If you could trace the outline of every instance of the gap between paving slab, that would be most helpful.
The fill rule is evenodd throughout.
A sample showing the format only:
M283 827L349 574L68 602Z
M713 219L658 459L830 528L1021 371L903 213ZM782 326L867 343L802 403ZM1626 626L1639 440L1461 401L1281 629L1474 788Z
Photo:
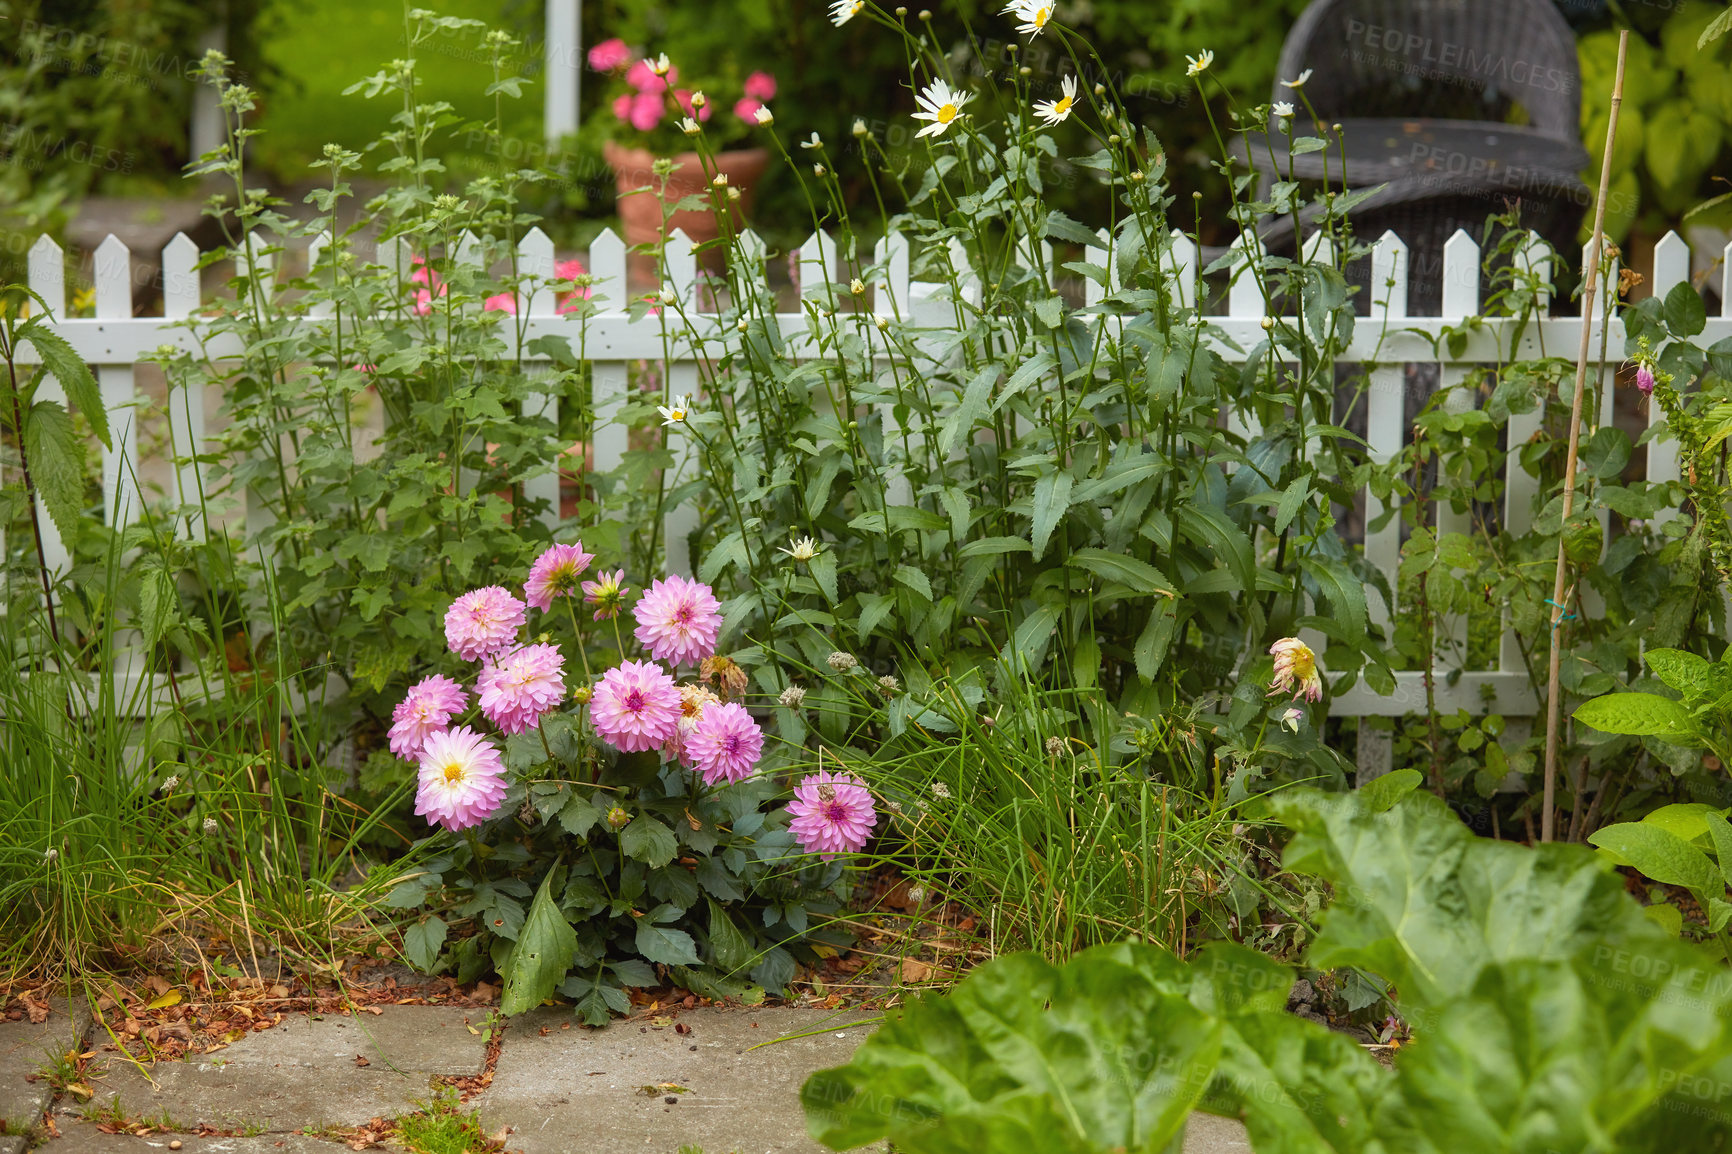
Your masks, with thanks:
M49 998L49 1017L42 1023L0 1021L0 1129L10 1134L0 1139L0 1154L15 1154L23 1149L24 1138L15 1131L28 1131L40 1124L53 1099L53 1089L46 1080L27 1081L57 1056L79 1047L89 1026L88 1008L82 1001L69 1005L65 998Z

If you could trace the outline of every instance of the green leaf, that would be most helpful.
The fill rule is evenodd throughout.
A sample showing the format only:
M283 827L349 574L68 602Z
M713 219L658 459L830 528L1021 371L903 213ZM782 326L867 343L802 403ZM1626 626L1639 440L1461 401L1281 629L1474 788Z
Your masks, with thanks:
M1284 533L1303 506L1310 491L1310 475L1302 475L1291 483L1279 499L1274 529L1276 533Z
M98 383L88 367L68 342L56 332L31 321L20 327L17 334L19 339L29 341L42 359L44 368L58 380L68 400L85 418L104 447L113 448L106 409Z
M653 870L668 865L677 851L677 843L674 834L665 824L646 814L640 814L620 833L620 849L627 857L642 862Z
M1692 282L1687 278L1671 288L1665 299L1663 313L1667 327L1675 337L1684 338L1693 337L1702 332L1706 323L1706 309L1703 300Z
M1382 813L1387 811L1421 784L1423 776L1416 770L1409 767L1384 774L1361 786L1358 791L1361 800L1371 813Z
M1126 555L1097 548L1084 548L1075 551L1066 561L1067 565L1084 569L1103 579L1124 585L1143 594L1166 594L1170 597L1175 591L1172 583L1154 566Z
M1327 561L1306 557L1300 559L1300 567L1315 579L1334 611L1333 620L1351 642L1364 639L1367 616L1367 608L1363 582L1338 562Z
M1720 871L1724 880L1728 886L1732 886L1732 825L1720 813L1710 813L1705 815L1707 828L1712 842Z
M1709 829L1706 815L1716 811L1706 803L1676 803L1663 806L1651 811L1641 819L1644 823L1657 826L1668 831L1687 842L1693 842L1708 835Z
M713 900L709 900L709 943L712 963L719 969L727 973L735 973L748 967L756 958L750 942L725 911Z
M652 962L668 965L696 965L700 962L692 937L686 932L653 924L646 918L637 921L636 948L640 955Z
M570 834L580 838L585 837L604 815L603 811L596 805L590 796L574 791L558 813L557 819L562 827Z
M1033 557L1037 562L1042 557L1054 530L1067 510L1073 481L1068 471L1054 467L1051 471L1044 473L1035 483L1033 497L1032 528Z
M1679 837L1660 827L1637 822L1616 824L1604 827L1589 837L1589 843L1607 850L1649 878L1663 883L1684 886L1696 893L1718 892L1724 889L1724 879L1707 855Z
M994 536L969 541L957 551L957 557L962 558L1002 554L1012 552L1032 552L1032 546L1026 538L1007 536Z
M969 1151L1038 1151L1042 1154L1083 1154L1117 1149L1152 1154L1172 1143L1206 1087L1220 1054L1221 1027L1185 997L1186 976L1180 963L1156 947L1127 944L1086 949L1061 969L1030 953L1000 958L976 969L947 997L925 996L890 1014L845 1066L817 1072L800 1092L811 1134L832 1149L848 1149L887 1139L907 1154L958 1154Z
M405 956L414 967L424 973L430 972L436 963L447 936L447 924L437 916L430 916L425 920L410 927L404 934L403 940Z
M1177 616L1174 602L1168 598L1157 598L1152 606L1146 624L1134 647L1133 654L1138 675L1147 681L1153 681L1165 659L1177 624Z
M1664 648L1646 650L1644 660L1662 682L1670 688L1683 694L1705 691L1711 685L1714 665L1702 657L1684 650Z
M65 541L70 542L76 538L85 503L84 456L69 415L58 403L38 400L25 415L24 443L34 484L49 516Z
M164 569L152 568L142 576L140 590L140 620L141 630L148 644L155 645L179 618L179 595L173 577Z
M504 986L501 998L501 1014L511 1016L523 1013L550 997L563 980L577 950L576 933L560 911L552 885L559 870L554 868L545 876L503 969Z
M1575 720L1607 733L1670 737L1678 737L1690 734L1693 728L1690 712L1678 701L1647 693L1615 693L1591 699L1579 705L1572 715Z
M1667 931L1670 936L1676 938L1682 935L1683 923L1682 912L1674 905L1662 903L1644 907L1643 914Z
M930 603L933 599L931 585L925 573L916 567L904 564L898 566L893 575L893 579L916 593Z
M837 565L836 555L833 549L826 548L814 556L807 564L808 570L831 606L838 604Z

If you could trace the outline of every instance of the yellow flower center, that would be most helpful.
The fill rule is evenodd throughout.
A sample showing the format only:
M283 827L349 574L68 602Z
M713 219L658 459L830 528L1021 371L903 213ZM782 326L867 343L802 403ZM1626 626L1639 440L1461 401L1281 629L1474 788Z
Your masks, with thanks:
M454 761L446 765L442 772L444 780L449 783L457 783L462 781L464 777L464 770L462 764Z
M1050 18L1052 9L1044 7L1036 10L1032 21L1037 29L1043 28Z
M1292 652L1292 667L1297 678L1302 681L1309 681L1315 674L1315 655L1309 647L1301 644Z
M952 103L947 103L938 110L936 116L938 122L942 124L948 124L952 122L958 114L958 107Z
M1053 113L1058 116L1063 116L1067 115L1073 102L1072 97L1066 96L1053 103Z

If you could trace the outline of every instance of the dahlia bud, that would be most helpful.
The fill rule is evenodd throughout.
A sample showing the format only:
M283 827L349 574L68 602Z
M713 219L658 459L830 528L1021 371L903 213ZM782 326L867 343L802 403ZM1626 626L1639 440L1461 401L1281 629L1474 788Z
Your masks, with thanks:
M617 805L610 808L605 819L610 828L617 831L630 824L632 818L629 812L622 807Z
M579 704L587 704L591 699L593 692L592 687L585 685L580 685L573 690L572 696L573 700Z

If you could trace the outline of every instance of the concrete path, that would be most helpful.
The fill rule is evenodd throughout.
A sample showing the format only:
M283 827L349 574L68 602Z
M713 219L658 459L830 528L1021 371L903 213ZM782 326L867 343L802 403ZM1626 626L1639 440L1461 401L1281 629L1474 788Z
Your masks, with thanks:
M0 1023L0 1116L6 1119L0 1154L23 1154L28 1136L47 1154L341 1154L357 1126L411 1112L430 1097L437 1079L474 1087L486 1081L491 1015L486 1009L387 1005L381 1013L289 1015L277 1026L245 1036L219 1052L143 1069L102 1050L86 1072L95 1097L82 1105L65 1096L53 1107L54 1139L41 1124L51 1093L45 1081L25 1082L57 1050L72 1048L83 1029L59 1006L46 1024ZM509 1127L505 1149L526 1154L673 1154L687 1144L711 1154L821 1154L823 1149L807 1137L797 1091L811 1071L843 1063L870 1032L871 1014L803 1007L679 1009L668 1016L617 1021L603 1030L583 1029L566 1009L540 1009L511 1022L503 1032L489 1083L467 1102L490 1135ZM1250 1154L1242 1126L1198 1114L1188 1129L1185 1154Z

